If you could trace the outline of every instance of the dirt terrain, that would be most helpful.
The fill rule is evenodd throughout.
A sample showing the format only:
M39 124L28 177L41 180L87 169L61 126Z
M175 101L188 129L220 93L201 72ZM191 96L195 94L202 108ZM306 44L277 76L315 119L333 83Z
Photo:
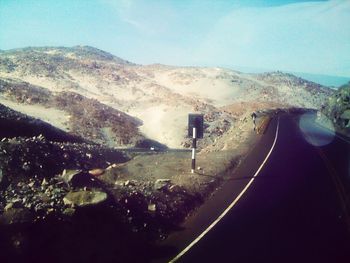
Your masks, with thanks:
M223 144L219 141L211 148L201 150L197 156L197 168L194 174L190 174L191 152L187 150L168 150L159 152L147 150L116 150L92 143L76 137L69 137L66 133L44 123L2 106L0 119L3 124L17 120L22 125L35 125L41 129L33 129L29 135L19 131L10 135L8 131L0 143L0 230L3 234L0 239L1 250L7 252L1 254L1 262L11 262L30 258L29 262L43 262L52 253L62 248L65 252L52 262L65 262L69 259L94 258L108 262L114 262L116 255L124 262L133 262L137 256L151 257L150 252L155 241L165 239L186 217L218 188L225 177L238 165L245 154L258 137L252 130L252 121L246 117L240 121L241 136L235 138L233 130L230 134L232 142L245 139L234 147L222 151ZM139 246L140 255L126 254L131 243ZM106 237L113 241L116 245L106 244ZM113 233L117 236L111 237L108 233ZM35 134L36 130L44 134ZM71 242L65 242L67 237ZM90 252L86 254L86 247Z

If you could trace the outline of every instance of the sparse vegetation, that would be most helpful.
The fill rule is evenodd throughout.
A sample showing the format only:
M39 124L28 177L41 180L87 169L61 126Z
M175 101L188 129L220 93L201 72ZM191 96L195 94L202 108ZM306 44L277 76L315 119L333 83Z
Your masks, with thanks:
M342 132L349 136L350 136L350 82L340 87L332 96L330 96L321 110L326 116L328 116L335 125L337 129Z

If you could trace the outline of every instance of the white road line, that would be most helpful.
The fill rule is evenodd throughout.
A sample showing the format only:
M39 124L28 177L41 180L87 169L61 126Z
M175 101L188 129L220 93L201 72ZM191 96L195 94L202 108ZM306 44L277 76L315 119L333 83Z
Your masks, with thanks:
M259 173L267 161L273 150L275 146L277 139L279 131L279 117L275 136L273 144L270 150L261 165L252 178L241 192L235 199L224 211L215 221L211 223L211 225L206 229L194 240L183 250L175 257L173 259L169 261L169 263L173 263L177 261L197 243L215 226L235 205L247 190L259 174Z

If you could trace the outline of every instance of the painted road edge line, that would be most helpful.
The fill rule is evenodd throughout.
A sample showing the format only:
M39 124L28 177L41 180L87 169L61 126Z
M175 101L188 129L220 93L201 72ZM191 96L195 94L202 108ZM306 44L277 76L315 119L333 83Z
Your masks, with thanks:
M206 229L194 240L183 250L176 256L171 260L170 259L169 263L173 263L177 261L207 234L234 206L248 189L255 179L259 174L261 170L267 161L273 150L277 141L277 139L279 131L279 117L278 120L274 141L270 150L262 163L252 178L245 187L229 206L228 206L218 218L210 224L208 228Z

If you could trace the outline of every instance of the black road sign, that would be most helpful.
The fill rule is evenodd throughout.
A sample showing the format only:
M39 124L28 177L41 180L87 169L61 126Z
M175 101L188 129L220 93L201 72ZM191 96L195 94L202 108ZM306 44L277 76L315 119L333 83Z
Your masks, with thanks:
M189 114L188 132L188 136L192 138L193 136L193 129L195 126L196 130L196 138L203 138L204 128L204 115L202 114Z

